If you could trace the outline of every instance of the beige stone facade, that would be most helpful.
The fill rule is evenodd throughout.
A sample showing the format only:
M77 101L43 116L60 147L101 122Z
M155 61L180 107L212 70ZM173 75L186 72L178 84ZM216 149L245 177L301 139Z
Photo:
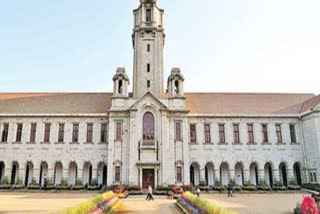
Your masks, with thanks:
M114 84L114 93L0 93L0 180L6 177L13 183L21 178L27 186L33 179L42 184L45 177L57 185L65 179L71 186L78 178L85 184L97 179L99 184L108 185L120 184L139 185L142 189L149 185L157 186L198 184L203 183L210 185L220 182L226 185L232 180L241 185L248 183L257 184L265 180L270 186L279 181L287 185L291 182L319 182L320 170L320 97L310 94L248 94L226 93L184 93L184 84L185 78L179 68L173 68L166 84L168 90L164 91L163 52L165 38L163 19L164 11L158 7L156 0L140 0L140 6L134 12L133 44L134 52L133 93L129 92L130 79L127 75L125 68L118 68L113 78Z

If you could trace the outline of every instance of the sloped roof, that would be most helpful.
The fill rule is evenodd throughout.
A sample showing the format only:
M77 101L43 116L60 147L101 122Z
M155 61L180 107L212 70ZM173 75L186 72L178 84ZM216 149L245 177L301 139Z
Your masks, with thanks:
M12 114L16 113L29 114L35 113L48 114L73 114L100 113L106 113L111 106L111 99L112 93L0 93L0 113L7 113Z
M320 96L316 96L312 94L284 94L262 93L185 93L187 108L191 114L246 114L250 115L291 114L296 114L307 111L320 103ZM80 114L105 113L111 108L111 101L112 93L0 93L0 114Z
M284 94L262 93L185 93L186 98L187 108L191 113L202 114L271 114L297 114L300 112L303 102L313 97L313 94Z

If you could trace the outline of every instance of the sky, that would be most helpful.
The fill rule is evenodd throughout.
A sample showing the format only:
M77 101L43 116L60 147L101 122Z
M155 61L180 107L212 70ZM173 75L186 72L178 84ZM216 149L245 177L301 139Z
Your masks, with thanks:
M224 0L158 0L159 6L165 10L164 25L166 36L164 56L165 78L169 75L172 67L180 67L185 77L185 91L192 92L266 92L289 93L309 93L320 94L320 0ZM139 0L45 0L2 0L0 4L0 92L111 92L113 88L112 77L118 67L125 67L132 81L133 53L131 38L133 23L132 10L138 7Z

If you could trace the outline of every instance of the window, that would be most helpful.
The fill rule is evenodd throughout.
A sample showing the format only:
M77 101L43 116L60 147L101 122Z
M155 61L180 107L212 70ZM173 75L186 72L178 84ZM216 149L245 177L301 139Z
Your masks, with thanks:
M248 143L250 144L254 144L254 137L253 124L248 124L247 129L248 127Z
M7 142L8 138L9 125L10 124L6 123L4 124L3 125L2 137L1 141L3 142Z
M118 94L122 94L123 86L123 81L120 79L118 83Z
M191 124L190 127L190 139L191 143L196 143L196 125L195 124Z
M122 122L116 122L116 139L117 141L121 141L122 139Z
M152 113L148 112L144 114L143 121L143 140L154 140L154 117Z
M87 137L86 142L87 142L91 143L93 140L93 124L91 123L89 124L87 124Z
M276 129L277 143L279 143L279 144L283 143L282 138L281 124L276 124Z
M147 44L147 52L150 52L151 49L150 44Z
M220 124L219 127L219 137L220 143L225 143L225 128L224 124Z
M19 123L18 125L17 123L17 129L16 138L16 142L21 142L22 136L22 132L23 124Z
M31 125L30 138L30 142L34 143L36 139L35 140L36 136L36 130L37 124L34 123L32 124Z
M318 174L314 173L314 181L317 182L317 175Z
M147 67L147 72L150 72L150 64L148 62Z
M240 144L239 128L239 125L238 124L234 124L233 126L234 138L234 143L236 144Z
M116 182L120 182L120 166L116 166L115 169L115 180Z
M205 143L211 143L210 128L210 124L205 124L204 127Z
M107 143L108 139L108 134L107 123L103 123L105 124L101 124L101 142L103 143Z
M79 124L73 124L73 130L72 141L73 143L77 143L78 142L79 130Z
M177 182L182 182L182 168L183 167L179 166L177 168Z
M146 9L146 22L151 22L152 21L151 10L152 9Z
M296 143L297 142L296 139L295 125L293 124L291 124L290 127L290 133L291 143Z
M148 80L147 83L147 87L150 88L150 80Z
M175 140L177 141L181 141L182 140L181 131L181 121L176 121L175 124Z
M264 124L262 126L263 143L268 143L268 133L267 126L268 125Z
M60 125L59 123L58 137L58 142L60 143L64 141L64 125L62 122Z
M313 182L313 174L314 173L310 172L310 182Z
M51 124L47 123L45 125L44 142L46 142L46 143L50 141L50 132Z

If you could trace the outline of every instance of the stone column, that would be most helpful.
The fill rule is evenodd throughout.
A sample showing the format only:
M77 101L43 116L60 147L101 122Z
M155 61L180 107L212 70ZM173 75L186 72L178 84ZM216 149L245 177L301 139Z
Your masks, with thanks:
M223 182L221 181L220 172L220 168L216 169L214 171L214 182L218 182L216 181Z
M83 182L83 169L80 169L78 166L77 168L77 176L76 180L79 179Z
M229 183L231 180L235 182L235 170L233 169L229 169Z
M156 189L158 185L158 167L156 167L155 170L155 187L154 188Z
M92 168L92 179L97 180L98 180L98 169L96 168ZM101 175L100 175L101 177L103 176Z
M21 180L24 185L25 183L25 178L26 174L25 176L26 171L25 168L21 167L19 167L18 172L16 175L16 181L15 182L17 183L19 178L20 182Z
M140 189L144 188L142 186L142 167L140 166L138 167L139 173L139 186L142 188Z
M259 185L261 181L265 181L265 174L264 169L258 169L258 179Z
M6 167L4 171L4 178L5 176L8 180L10 184L11 181L11 174L12 168L10 167Z
M288 185L291 180L295 180L294 177L293 169L292 168L288 168L287 171L287 175Z
M244 176L243 181L244 181L243 186L245 183L249 183L250 181L250 173L249 169L243 169L243 178Z
M275 183L280 181L280 177L279 170L277 169L273 169L273 182Z
M199 180L199 184L206 181L205 176L205 168L203 168L201 169L200 167L199 172L200 170Z
M48 180L48 184L52 183L53 185L54 183L54 179L55 181L54 174L54 168L48 168L48 171L46 177Z
M66 168L64 167L62 171L62 182L66 181L67 183L68 185L69 183L69 169L68 168L70 167Z
M33 170L32 179L33 179L40 185L39 181L40 179L40 169L38 168L34 168Z

